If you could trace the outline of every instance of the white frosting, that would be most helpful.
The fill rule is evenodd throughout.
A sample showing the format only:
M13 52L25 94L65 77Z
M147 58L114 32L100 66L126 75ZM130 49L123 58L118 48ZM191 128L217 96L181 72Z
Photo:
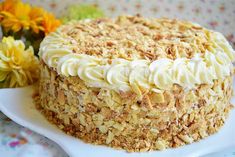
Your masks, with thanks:
M44 39L41 45L39 55L48 66L54 68L58 73L67 77L70 76L79 76L88 86L93 87L110 88L110 89L126 91L132 89L138 93L143 89L158 92L162 90L169 90L174 84L178 84L186 89L191 89L200 84L213 84L213 80L219 79L223 79L231 74L233 67L232 63L235 58L235 52L223 36L222 34L215 32L211 38L212 47L202 55L203 54L197 53L192 59L184 58L178 58L174 60L163 58L151 62L146 60L138 60L130 61L122 59L113 59L110 65L107 59L103 59L83 54L79 54L73 53L73 47L63 35L59 31L53 33Z
M154 61L150 64L148 68L149 68L150 72L149 77L149 83L153 85L157 88L162 89L169 89L172 85L174 80L173 75L174 70L173 69L173 65L174 61L171 60L166 58L165 58Z

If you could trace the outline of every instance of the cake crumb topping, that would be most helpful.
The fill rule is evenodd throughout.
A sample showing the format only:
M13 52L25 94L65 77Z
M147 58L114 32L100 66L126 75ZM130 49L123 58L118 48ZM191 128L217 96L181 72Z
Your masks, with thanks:
M168 19L164 18L160 19L148 19L138 16L121 16L116 19L99 19L90 21L88 20L69 24L63 27L62 32L72 39L76 41L76 45L74 48L74 53L84 54L114 59L115 58L123 58L128 60L141 59L147 59L152 61L161 58L167 58L174 59L183 57L192 58L195 53L204 53L210 47L211 43L209 39L210 37L210 31L196 24L186 21L182 21L174 19Z

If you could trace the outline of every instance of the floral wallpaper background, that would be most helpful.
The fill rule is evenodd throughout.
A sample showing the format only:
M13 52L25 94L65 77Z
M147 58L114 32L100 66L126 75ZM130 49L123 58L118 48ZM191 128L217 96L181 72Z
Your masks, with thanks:
M42 6L45 9L54 13L58 16L61 16L69 5L85 3L92 4L99 7L110 17L114 17L123 14L140 14L147 17L165 17L189 20L197 23L208 28L216 30L223 33L235 48L235 0L23 0L24 2L28 2L34 5ZM58 146L53 142L44 137L33 132L28 129L18 125L9 119L0 112L0 156L23 157L67 157L66 153ZM213 157L226 156L230 157L235 155L235 148L231 148L224 151L212 155Z

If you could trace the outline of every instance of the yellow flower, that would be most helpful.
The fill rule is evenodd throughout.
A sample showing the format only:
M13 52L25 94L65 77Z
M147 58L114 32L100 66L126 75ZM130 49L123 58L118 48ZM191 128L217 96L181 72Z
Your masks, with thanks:
M7 0L1 4L0 11L1 23L3 27L4 27L6 31L12 30L15 32L17 32L22 29L27 29L25 30L32 28L37 34L41 28L41 30L44 28L40 27L40 23L41 23L43 18L44 10L39 8L30 8L32 7L28 4L22 3L21 1L15 0Z
M37 80L38 79L39 69L39 63L38 59L34 56L34 52L32 46L25 50L25 46L24 43L20 40L15 40L11 37L4 37L1 42L0 45L0 88L5 87L3 88L10 87L20 87L25 86L31 84Z
M60 21L55 18L53 14L47 13L45 13L43 17L42 26L46 36L48 34L51 32L55 31L55 30L61 23Z

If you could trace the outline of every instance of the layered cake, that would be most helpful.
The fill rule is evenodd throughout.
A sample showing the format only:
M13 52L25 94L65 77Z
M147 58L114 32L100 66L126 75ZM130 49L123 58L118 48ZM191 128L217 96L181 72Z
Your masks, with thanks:
M40 49L41 71L39 85L39 93L36 99L38 109L53 123L67 133L89 143L107 145L111 147L124 149L130 152L139 152L153 150L161 150L166 148L182 146L204 138L218 131L225 121L232 107L230 100L232 96L233 62L235 58L235 52L221 33L206 29L197 24L185 21L166 19L149 19L137 16L121 16L114 19L102 19L73 22L62 26L55 32L47 36L41 44Z

